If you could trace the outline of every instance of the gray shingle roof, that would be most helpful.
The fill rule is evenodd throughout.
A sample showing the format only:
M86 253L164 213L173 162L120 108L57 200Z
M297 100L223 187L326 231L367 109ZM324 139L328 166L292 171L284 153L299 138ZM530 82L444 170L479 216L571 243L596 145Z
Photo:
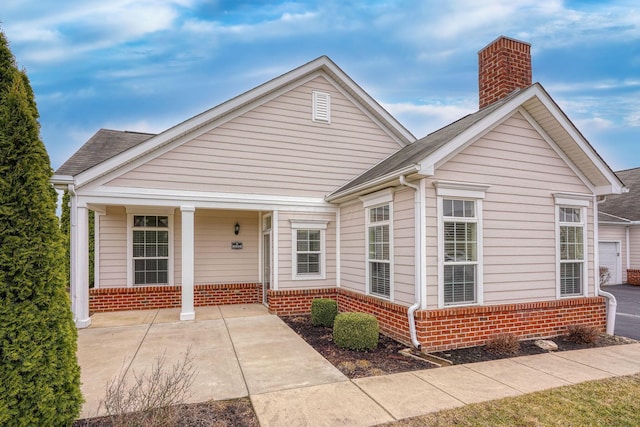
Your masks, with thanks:
M599 205L599 212L612 215L633 221L640 221L640 167L631 169L616 172L616 174L629 190L629 192L618 195L609 195L604 203Z
M504 98L474 113L468 115L414 142L395 153L332 193L332 195L338 194L370 181L403 169L419 162L452 140L467 129L490 114L494 111L517 95L522 90L516 90Z
M74 176L139 144L156 135L153 134L137 132L100 129L54 173L57 175L67 175Z

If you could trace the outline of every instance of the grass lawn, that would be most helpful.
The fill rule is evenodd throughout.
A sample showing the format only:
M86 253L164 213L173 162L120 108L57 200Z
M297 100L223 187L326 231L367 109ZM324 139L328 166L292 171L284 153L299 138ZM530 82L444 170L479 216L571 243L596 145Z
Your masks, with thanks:
M609 426L640 426L640 374L628 376L588 382L511 398L470 405L456 409L443 411L424 416L407 419L384 425L391 426L443 426Z

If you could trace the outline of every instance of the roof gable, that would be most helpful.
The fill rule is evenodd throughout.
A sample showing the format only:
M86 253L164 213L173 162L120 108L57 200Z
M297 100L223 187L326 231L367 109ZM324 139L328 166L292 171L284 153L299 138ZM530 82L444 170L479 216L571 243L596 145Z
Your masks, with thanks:
M626 222L623 220L636 221L640 221L640 167L616 172L616 174L625 184L628 188L628 192L621 194L608 196L604 202L599 205L599 210L601 214L606 214L618 218L620 222ZM611 218L606 221L613 221Z
M425 176L433 175L435 169L518 110L530 120L536 129L561 151L563 157L579 176L586 179L596 194L619 194L622 190L623 184L561 110L538 82L528 88L514 91L510 95L431 134L404 148L337 190L328 197L328 201L342 201L347 197L367 191L368 187L374 184L379 185L382 180L392 181L403 175L415 173Z
M136 141L128 140L131 144L123 150L124 144L116 144L118 153L108 157L101 157L94 152L103 150L104 138L98 138L90 144L91 140L81 147L82 155L75 156L74 168L65 166L71 159L57 171L52 180L54 181L62 175L73 175L74 181L77 187L84 185L108 174L112 176L118 171L137 166L147 159L163 153L187 140L192 136L206 132L217 124L225 121L277 96L295 86L318 76L323 75L332 81L353 100L402 147L414 141L414 136L325 55L308 63L185 121L157 135Z

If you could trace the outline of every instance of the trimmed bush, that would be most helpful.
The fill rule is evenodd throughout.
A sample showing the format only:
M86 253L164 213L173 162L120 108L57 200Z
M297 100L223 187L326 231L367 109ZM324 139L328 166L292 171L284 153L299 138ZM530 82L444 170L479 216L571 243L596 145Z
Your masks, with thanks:
M378 346L379 331L378 322L376 318L370 314L353 312L339 313L335 318L333 329L333 337L334 341L339 347L359 351L373 350Z
M326 298L317 298L312 300L311 313L311 319L313 326L318 326L333 327L335 318L338 312L337 302L335 300Z

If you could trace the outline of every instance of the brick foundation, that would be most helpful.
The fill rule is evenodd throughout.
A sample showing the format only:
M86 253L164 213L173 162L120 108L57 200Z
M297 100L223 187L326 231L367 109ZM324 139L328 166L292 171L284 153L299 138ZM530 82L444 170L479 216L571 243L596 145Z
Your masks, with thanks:
M144 286L142 287L120 288L109 288L89 289L89 309L91 313L115 311L181 307L181 286ZM194 303L195 307L231 304L261 303L261 285L254 283L240 283L242 284L200 285L194 285Z
M604 332L606 324L606 305L604 297L590 297L539 302L490 306L466 307L416 312L416 323L418 338L423 345L423 350L429 352L483 345L490 336L499 333L512 333L521 339L546 338L562 334L567 326L573 324L592 325Z
M416 311L416 332L423 351L430 352L475 346L484 344L488 338L497 333L512 333L521 339L548 338L562 334L568 325L575 324L593 325L603 332L606 325L606 303L604 297L591 297L528 303L465 307ZM269 308L272 313L280 315L301 314L310 314L312 298L332 298L338 301L339 312L353 311L370 313L377 317L381 332L409 345L410 338L407 314L408 307L392 303L378 298L357 293L341 288L269 291Z
M288 290L268 290L267 293L269 311L274 314L281 315L309 314L311 309L312 300L316 298L324 298L337 299L337 288L322 288L320 289Z
M633 285L640 285L640 269L627 269L627 283Z

